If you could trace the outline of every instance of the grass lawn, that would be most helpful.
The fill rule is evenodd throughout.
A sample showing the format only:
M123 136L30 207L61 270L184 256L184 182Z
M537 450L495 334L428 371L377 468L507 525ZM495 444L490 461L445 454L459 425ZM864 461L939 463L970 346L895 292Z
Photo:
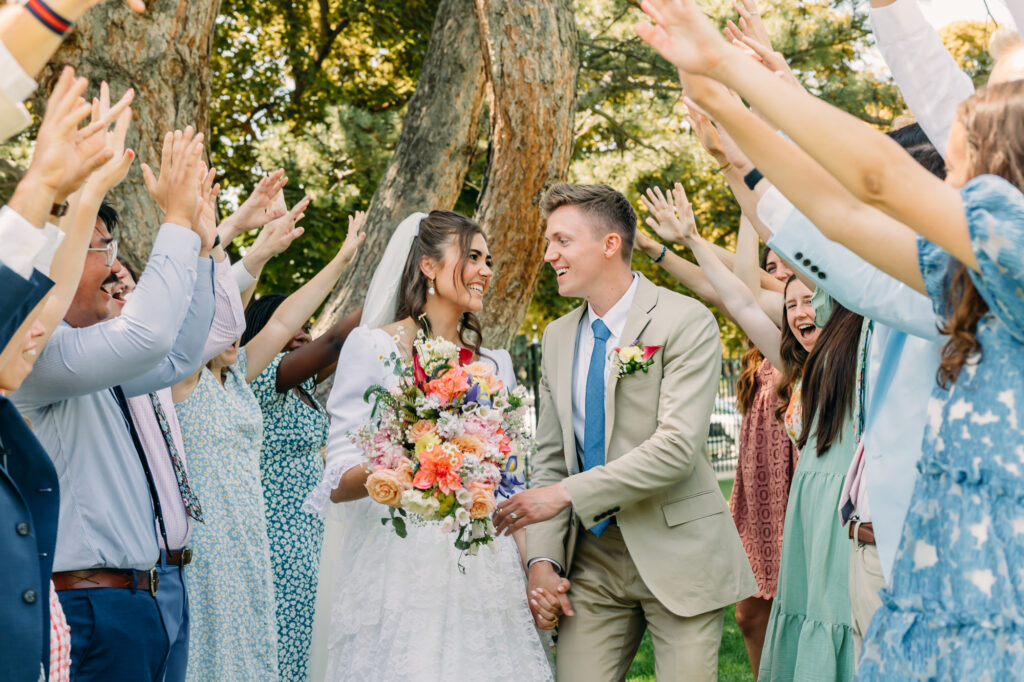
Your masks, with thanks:
M734 617L735 607L730 605L725 611L723 638L719 654L719 682L754 682L754 677L750 669L745 647ZM654 656L649 634L645 634L644 639L627 676L628 682L654 682ZM728 499L732 486L732 480L719 481L723 494Z

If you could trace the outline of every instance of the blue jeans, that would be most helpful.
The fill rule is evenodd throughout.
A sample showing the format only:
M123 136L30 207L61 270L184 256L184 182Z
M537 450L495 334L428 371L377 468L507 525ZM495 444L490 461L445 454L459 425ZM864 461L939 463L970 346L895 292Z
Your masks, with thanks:
M159 578L159 586L156 596L156 601L161 614L170 644L163 678L164 682L184 682L185 678L188 655L189 627L189 606L184 581L184 567L165 564L165 552L161 549L161 559L157 567Z
M72 681L134 681L157 680L161 678L168 651L168 639L156 601L148 591L117 588L92 588L60 591L58 595L71 632L71 665L70 676Z

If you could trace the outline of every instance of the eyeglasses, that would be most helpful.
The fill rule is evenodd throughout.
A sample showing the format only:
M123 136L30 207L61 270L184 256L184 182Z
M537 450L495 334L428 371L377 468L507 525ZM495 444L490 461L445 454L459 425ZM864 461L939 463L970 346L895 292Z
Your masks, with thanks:
M118 243L117 239L113 239L107 243L105 247L99 248L88 248L87 252L105 252L105 265L110 268L117 257L118 251Z

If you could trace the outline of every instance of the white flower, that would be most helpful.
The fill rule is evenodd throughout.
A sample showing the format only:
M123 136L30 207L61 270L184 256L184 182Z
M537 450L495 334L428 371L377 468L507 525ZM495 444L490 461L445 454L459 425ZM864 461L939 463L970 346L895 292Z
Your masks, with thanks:
M482 520L478 520L473 522L471 532L471 539L475 539L473 540L484 538L486 534L486 525Z
M445 516L441 523L441 528L442 532L449 533L453 532L455 528L455 519L451 516Z
M424 518L430 520L436 519L440 504L437 499L421 491L414 489L409 489L402 492L401 506L407 510Z
M627 346L618 350L618 355L621 362L625 364L631 361L641 361L643 357L643 350L638 346Z
M460 526L465 526L470 523L470 516L468 511L463 507L458 507L455 511L455 518Z
M466 552L471 556L475 556L478 554L480 546L479 544L473 543Z
M456 499L460 505L465 506L472 502L472 495L467 489L463 488L456 492Z

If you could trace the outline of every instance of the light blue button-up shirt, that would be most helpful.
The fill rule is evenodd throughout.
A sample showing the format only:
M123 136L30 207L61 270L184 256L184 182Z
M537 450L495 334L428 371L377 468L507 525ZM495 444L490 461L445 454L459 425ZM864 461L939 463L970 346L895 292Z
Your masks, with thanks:
M35 368L11 399L33 424L37 436L54 462L60 481L60 510L54 572L100 567L146 569L153 566L159 555L150 492L140 460L111 387L135 383L148 374L156 384L178 374L164 366L177 361L169 356L188 312L196 285L200 239L193 231L173 224L162 225L142 277L119 317L79 329L61 322L38 358Z
M864 473L872 523L883 572L888 582L917 474L916 465L921 456L927 404L936 380L936 372L945 337L940 335L931 301L925 296L876 268L845 247L828 239L800 212L793 209L784 217L769 214L776 232L767 244L788 262L832 295L834 299L849 309L875 321L874 331L869 343L867 365L864 369L866 414L872 415L863 435L866 458ZM882 359L888 345L893 342L894 329L908 334L888 387L877 396L879 405L871 405ZM782 199L774 187L765 198L770 202Z

